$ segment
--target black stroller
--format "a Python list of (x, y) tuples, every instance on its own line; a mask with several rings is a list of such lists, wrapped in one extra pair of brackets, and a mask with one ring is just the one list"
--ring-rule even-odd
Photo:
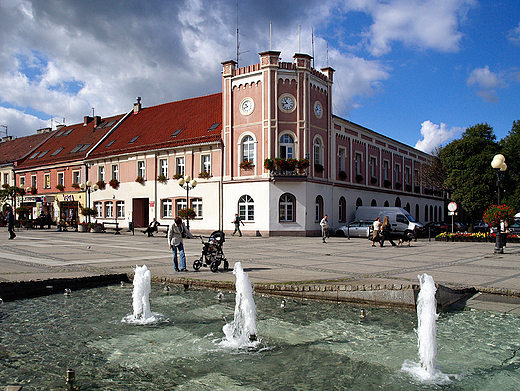
[(193, 268), (196, 272), (203, 266), (210, 266), (211, 272), (217, 272), (219, 267), (222, 262), (223, 264), (223, 269), (228, 271), (229, 267), (229, 263), (226, 259), (223, 252), (222, 247), (225, 240), (225, 236), (224, 232), (220, 231), (214, 231), (209, 237), (207, 242), (204, 242), (203, 236), (199, 236), (203, 244), (203, 247), (200, 259), (195, 260), (193, 264)]

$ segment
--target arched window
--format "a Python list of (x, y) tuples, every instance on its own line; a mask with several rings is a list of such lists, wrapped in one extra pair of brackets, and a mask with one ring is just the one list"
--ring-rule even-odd
[(293, 138), (289, 135), (285, 134), (281, 136), (280, 141), (280, 158), (288, 159), (294, 157), (294, 142)]
[(437, 221), (434, 218), (433, 207), (434, 206), (430, 205), (430, 221)]
[(254, 221), (254, 200), (248, 195), (245, 195), (241, 196), (238, 202), (238, 207), (239, 215), (242, 220), (249, 221)]
[(395, 207), (401, 207), (401, 201), (399, 197), (397, 197), (395, 201)]
[(384, 205), (384, 207), (389, 207), (389, 204), (388, 200), (385, 200)]
[(364, 204), (363, 203), (363, 202), (361, 198), (357, 198), (356, 203), (356, 209)]
[(425, 214), (425, 222), (428, 222), (429, 221), (428, 216), (429, 216), (428, 211), (428, 205), (425, 205), (424, 216)]
[(281, 195), (279, 201), (279, 222), (295, 222), (295, 197), (292, 195), (287, 193)]
[(346, 220), (346, 201), (345, 197), (341, 196), (339, 200), (339, 208), (338, 213), (340, 223), (341, 222), (345, 222)]
[(411, 204), (407, 203), (404, 209), (409, 213), (410, 213), (410, 205)]
[(319, 138), (316, 138), (314, 142), (313, 148), (314, 154), (314, 164), (322, 164), (321, 150), (322, 148)]
[(434, 208), (434, 220), (436, 221), (440, 221), (440, 215), (438, 215), (438, 208), (436, 205)]
[(416, 221), (420, 221), (420, 208), (418, 204), (416, 204), (415, 211), (415, 219)]
[(322, 219), (323, 215), (323, 199), (319, 194), (316, 198), (315, 203), (315, 221), (318, 222)]
[(372, 199), (371, 204), (372, 207), (376, 207), (377, 205), (377, 201), (374, 199)]
[(242, 141), (242, 161), (249, 161), (254, 162), (255, 153), (254, 148), (255, 150), (255, 145), (254, 140), (251, 136), (247, 135)]

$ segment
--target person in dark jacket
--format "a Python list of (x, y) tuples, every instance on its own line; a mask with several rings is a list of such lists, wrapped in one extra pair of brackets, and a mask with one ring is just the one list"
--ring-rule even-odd
[(384, 219), (382, 226), (382, 238), (380, 243), (380, 247), (383, 247), (384, 245), (385, 240), (387, 240), (391, 243), (392, 247), (397, 245), (392, 241), (391, 236), (391, 225), (389, 221), (389, 217), (387, 215)]
[(7, 210), (7, 215), (8, 231), (10, 235), (9, 239), (11, 240), (15, 238), (16, 236), (15, 232), (14, 234), (15, 219), (12, 207), (10, 205)]

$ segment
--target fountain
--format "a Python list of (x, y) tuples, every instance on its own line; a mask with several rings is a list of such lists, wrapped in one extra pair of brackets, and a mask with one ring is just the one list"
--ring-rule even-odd
[(253, 286), (248, 276), (244, 271), (240, 262), (236, 262), (233, 271), (236, 277), (236, 293), (234, 319), (231, 323), (225, 325), (223, 329), (225, 337), (221, 344), (236, 348), (255, 346), (257, 340), (256, 315), (256, 306), (253, 297)]
[(437, 347), (437, 320), (439, 316), (436, 311), (437, 302), (435, 297), (436, 287), (432, 277), (425, 273), (418, 276), (420, 284), (420, 290), (417, 301), (417, 312), (418, 326), (416, 332), (417, 333), (418, 347), (419, 363), (411, 362), (407, 359), (402, 367), (402, 370), (409, 373), (418, 380), (427, 382), (442, 383), (450, 382), (450, 377), (442, 373), (436, 365)]
[(149, 297), (151, 290), (151, 273), (144, 264), (141, 268), (137, 264), (134, 273), (133, 286), (134, 286), (132, 295), (133, 301), (133, 314), (125, 316), (122, 320), (123, 323), (144, 324), (156, 323), (162, 316), (159, 314), (152, 313), (150, 309)]

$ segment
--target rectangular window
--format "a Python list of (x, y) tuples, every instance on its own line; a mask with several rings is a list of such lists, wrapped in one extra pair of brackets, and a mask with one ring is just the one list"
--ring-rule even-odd
[(25, 178), (26, 177), (22, 176), (18, 179), (20, 179), (20, 187), (24, 188), (25, 186)]
[(370, 174), (372, 178), (376, 178), (376, 170), (377, 162), (375, 157), (371, 157), (370, 160)]
[(105, 181), (105, 166), (99, 166), (98, 169), (98, 181)]
[(383, 166), (384, 180), (389, 180), (389, 162), (386, 160), (383, 161)]
[(57, 183), (60, 185), (64, 186), (64, 173), (58, 173), (57, 179)]
[(111, 202), (106, 202), (105, 205), (105, 217), (108, 218), (112, 218), (113, 216), (113, 203)]
[(179, 175), (184, 175), (185, 173), (185, 161), (184, 157), (180, 157), (176, 158), (176, 174)]
[(80, 184), (80, 171), (73, 171), (72, 175), (73, 183)]
[(360, 175), (362, 174), (361, 170), (362, 164), (362, 156), (361, 154), (356, 152), (355, 155), (355, 171), (356, 175)]
[(111, 179), (119, 180), (119, 174), (118, 165), (116, 164), (111, 166)]
[(32, 175), (31, 178), (31, 186), (35, 188), (37, 188), (37, 177), (36, 175)]
[(405, 176), (404, 180), (405, 184), (410, 184), (410, 167), (406, 166), (405, 169)]
[(165, 218), (172, 218), (172, 201), (168, 199), (169, 200), (163, 200), (162, 203), (162, 217)]
[(395, 165), (394, 172), (394, 180), (396, 183), (399, 182), (401, 168), (399, 164), (396, 163)]
[(166, 159), (160, 159), (159, 164), (160, 175), (162, 175), (166, 178), (168, 178), (168, 160)]
[(414, 177), (413, 179), (414, 185), (418, 186), (419, 184), (419, 171), (420, 170), (416, 169), (414, 171)]
[(202, 164), (201, 164), (203, 173), (204, 172), (211, 173), (211, 155), (202, 155)]
[(125, 216), (125, 205), (124, 201), (117, 201), (116, 205), (117, 217), (118, 218), (124, 218)]
[(202, 199), (198, 198), (194, 198), (196, 199), (191, 200), (191, 208), (194, 209), (197, 218), (202, 218)]
[(346, 152), (344, 148), (340, 148), (338, 152), (338, 172), (345, 171), (345, 160)]
[(185, 209), (187, 206), (186, 200), (185, 199), (181, 199), (176, 201), (176, 216), (178, 216), (181, 209)]
[(50, 184), (50, 174), (45, 174), (44, 177), (44, 187), (45, 189), (49, 189), (51, 185)]
[(137, 164), (137, 176), (142, 178), (145, 179), (146, 179), (146, 169), (145, 162), (143, 161), (138, 161)]
[(97, 212), (97, 215), (94, 217), (98, 217), (101, 218), (102, 216), (102, 202), (94, 202), (94, 208)]
[(9, 184), (9, 173), (5, 173), (4, 176), (4, 182), (2, 183), (6, 184)]

